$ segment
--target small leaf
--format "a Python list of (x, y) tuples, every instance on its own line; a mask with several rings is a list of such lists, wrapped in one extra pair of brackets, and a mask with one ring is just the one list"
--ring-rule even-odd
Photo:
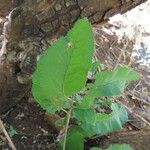
[(75, 119), (76, 117), (78, 121), (82, 123), (88, 123), (95, 124), (96, 118), (96, 114), (95, 116), (96, 113), (94, 109), (79, 109), (75, 108), (77, 109), (73, 109), (73, 114), (75, 117)]
[(103, 149), (96, 147), (91, 148), (90, 150), (132, 150), (132, 149), (129, 145), (125, 144), (120, 144), (122, 145), (117, 144), (113, 144), (115, 145), (112, 145), (108, 148), (107, 149)]
[(93, 96), (89, 96), (87, 95), (82, 98), (84, 99), (82, 99), (79, 101), (78, 101), (76, 105), (77, 105), (77, 108), (82, 109), (87, 109), (91, 108), (91, 107), (93, 104), (95, 98)]
[(18, 132), (12, 127), (14, 126), (10, 126), (10, 128), (8, 132), (10, 137), (14, 137), (13, 136), (18, 134)]
[[(71, 52), (70, 59), (66, 73), (64, 83), (64, 90), (66, 94), (70, 96), (70, 95), (76, 93), (74, 92), (78, 92), (85, 87), (88, 72), (91, 67), (92, 63), (93, 52), (94, 48), (94, 41), (92, 27), (88, 20), (85, 17), (84, 19), (78, 20), (75, 24), (73, 28), (68, 32), (67, 37), (72, 45), (72, 46), (70, 49)], [(83, 33), (82, 32), (84, 31), (83, 35), (79, 33)]]
[(64, 126), (66, 123), (67, 118), (66, 117), (62, 117), (64, 118), (61, 118), (54, 123), (58, 126)]
[[(84, 139), (86, 135), (84, 131), (83, 132), (82, 128), (76, 126), (72, 126), (69, 130), (67, 138), (66, 149), (67, 150), (83, 150), (84, 148)], [(60, 142), (60, 146), (61, 148), (59, 149), (62, 149), (63, 142), (63, 138)]]
[(111, 146), (107, 149), (105, 150), (132, 150), (132, 149), (129, 145), (125, 144), (119, 145), (120, 144), (115, 144)]
[(62, 86), (63, 84), (65, 73), (65, 69), (67, 69), (68, 61), (69, 57), (67, 53), (66, 54), (67, 44), (68, 42), (65, 37), (62, 37), (50, 47), (48, 49), (41, 57), (37, 65), (36, 71), (34, 72), (32, 80), (33, 82), (32, 88), (32, 92), (34, 97), (37, 101), (47, 112), (52, 113), (53, 113), (58, 110), (62, 108), (61, 107), (65, 105), (66, 101), (66, 99), (64, 95)]
[(97, 113), (94, 111), (90, 109), (75, 109), (74, 111), (74, 115), (81, 125), (81, 126), (83, 129), (84, 130), (91, 135), (97, 134), (103, 135), (109, 133), (110, 133), (117, 130), (122, 128), (122, 126), (128, 119), (128, 115), (126, 110), (124, 106), (120, 104), (113, 103), (111, 106), (112, 111), (113, 112), (109, 114), (103, 113)]
[(103, 149), (96, 147), (94, 147), (89, 150), (103, 150)]
[(106, 67), (107, 66), (103, 64), (98, 60), (99, 61), (95, 61), (92, 65), (91, 72), (95, 73), (95, 71), (96, 73), (99, 66), (100, 70), (104, 70)]
[(140, 76), (139, 73), (136, 72), (129, 68), (124, 67), (120, 67), (115, 71), (105, 71), (100, 73), (96, 75), (96, 80), (94, 86), (90, 89), (89, 94), (95, 96), (95, 97), (106, 96), (117, 96), (122, 94), (125, 88), (126, 84), (132, 81), (138, 80)]

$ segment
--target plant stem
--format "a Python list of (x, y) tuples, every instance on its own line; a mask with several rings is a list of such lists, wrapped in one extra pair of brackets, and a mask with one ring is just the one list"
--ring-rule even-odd
[(1, 119), (0, 120), (0, 128), (6, 137), (7, 141), (8, 139), (9, 144), (12, 149), (12, 150), (16, 150), (16, 148), (13, 143), (9, 135), (8, 134), (8, 133), (5, 128)]
[(70, 121), (72, 108), (69, 109), (71, 110), (69, 110), (66, 124), (65, 129), (64, 136), (63, 149), (64, 150), (66, 150), (66, 146), (67, 134), (69, 126), (69, 123)]

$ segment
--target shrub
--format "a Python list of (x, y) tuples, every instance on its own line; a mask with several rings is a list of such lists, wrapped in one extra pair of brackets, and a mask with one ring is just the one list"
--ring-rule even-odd
[[(63, 136), (59, 141), (59, 149), (68, 150), (84, 150), (84, 141), (85, 137), (90, 137), (97, 134), (102, 135), (107, 134), (122, 128), (122, 126), (128, 119), (128, 115), (126, 110), (124, 106), (115, 102), (110, 98), (113, 96), (118, 96), (122, 94), (127, 84), (132, 81), (139, 79), (139, 74), (130, 68), (124, 67), (119, 67), (115, 70), (111, 71), (105, 70), (98, 72), (97, 67), (105, 66), (100, 63), (96, 62), (93, 63), (94, 43), (94, 37), (91, 24), (89, 22), (86, 18), (77, 21), (72, 29), (68, 32), (66, 36), (59, 39), (54, 43), (43, 53), (38, 62), (36, 70), (33, 75), (32, 82), (33, 80), (32, 92), (34, 97), (44, 110), (52, 114), (58, 113), (62, 111), (66, 114), (56, 122), (61, 125), (65, 128)], [(107, 149), (110, 150), (116, 149), (116, 147), (120, 148), (130, 149), (129, 145), (114, 145)], [(93, 71), (93, 82), (87, 84), (87, 76), (89, 71)], [(111, 109), (110, 113), (101, 112), (97, 111), (104, 106)], [(70, 119), (74, 119), (74, 123), (70, 124)], [(99, 148), (94, 148), (91, 150), (98, 149)]]

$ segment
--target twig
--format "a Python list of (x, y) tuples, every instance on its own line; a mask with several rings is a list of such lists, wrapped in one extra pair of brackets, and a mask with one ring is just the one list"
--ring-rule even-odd
[[(98, 59), (96, 55), (94, 56), (95, 62), (99, 60)], [(101, 70), (99, 66), (98, 66), (97, 70), (99, 71), (97, 72), (101, 72)]]
[(149, 126), (150, 126), (150, 122), (145, 119), (145, 118), (140, 115), (136, 113), (133, 114), (144, 122)]
[(63, 146), (63, 150), (66, 150), (66, 144), (67, 138), (67, 134), (69, 126), (69, 123), (70, 121), (72, 108), (71, 108), (68, 113), (68, 116), (65, 128), (64, 139)]
[(68, 114), (68, 112), (64, 109), (63, 108), (61, 109), (64, 113)]
[[(128, 112), (133, 113), (134, 113), (134, 115), (140, 119), (148, 125), (150, 126), (150, 122), (148, 121), (140, 115), (134, 112), (128, 107), (125, 105), (124, 105)], [(117, 100), (118, 103), (123, 104), (121, 102)]]
[(128, 92), (130, 91), (126, 92), (126, 94), (131, 96), (133, 100), (133, 98), (134, 96), (134, 100), (139, 101), (137, 102), (143, 103), (150, 106), (150, 103), (145, 100), (140, 98), (136, 96), (130, 92)]
[(12, 149), (13, 150), (17, 150), (12, 141), (9, 135), (8, 136), (8, 132), (7, 132), (1, 119), (0, 120), (0, 128), (4, 134), (6, 138), (7, 139), (9, 144)]

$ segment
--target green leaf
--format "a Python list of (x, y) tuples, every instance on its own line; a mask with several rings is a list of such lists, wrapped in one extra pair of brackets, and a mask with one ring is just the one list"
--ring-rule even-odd
[(8, 132), (10, 137), (14, 137), (13, 136), (18, 134), (18, 132), (12, 127), (14, 126), (10, 126), (10, 128)]
[[(67, 34), (67, 36), (70, 42), (69, 43), (71, 44), (71, 48), (72, 54), (71, 52), (70, 60), (66, 73), (65, 81), (64, 85), (65, 93), (68, 95), (75, 94), (73, 93), (78, 92), (85, 87), (86, 82), (87, 78), (87, 74), (92, 64), (93, 51), (94, 47), (94, 41), (92, 27), (91, 25), (85, 17), (84, 19), (80, 20), (76, 23), (75, 24), (74, 28)], [(82, 33), (83, 31), (83, 34), (79, 34)]]
[(91, 107), (93, 104), (95, 98), (92, 96), (85, 95), (83, 98), (84, 99), (82, 99), (76, 103), (77, 107), (77, 108), (82, 109), (87, 109), (91, 108)]
[(57, 111), (55, 110), (59, 110), (66, 102), (63, 91), (63, 87), (62, 87), (64, 79), (65, 73), (65, 69), (67, 69), (67, 66), (69, 62), (69, 54), (66, 53), (68, 41), (67, 40), (65, 37), (62, 37), (50, 47), (48, 49), (41, 57), (37, 65), (36, 71), (34, 72), (32, 80), (33, 82), (32, 88), (32, 92), (34, 97), (45, 110), (46, 108), (46, 111), (51, 113)]
[(94, 85), (89, 92), (90, 94), (96, 97), (105, 96), (114, 96), (121, 95), (123, 92), (126, 86), (126, 84), (130, 82), (130, 81), (134, 81), (139, 79), (140, 75), (135, 71), (129, 68), (125, 67), (121, 67), (114, 71), (105, 71), (100, 73), (96, 75), (96, 80)]
[(115, 144), (111, 146), (106, 150), (132, 150), (132, 149), (129, 145), (125, 144), (119, 145), (120, 144)]
[(103, 135), (109, 133), (110, 133), (117, 130), (122, 128), (122, 126), (128, 119), (128, 115), (126, 110), (124, 106), (120, 104), (113, 103), (111, 106), (112, 111), (113, 112), (109, 114), (103, 113), (95, 113), (97, 112), (90, 110), (92, 109), (75, 109), (73, 115), (74, 113), (75, 118), (79, 121), (79, 125), (81, 122), (81, 126), (87, 133), (92, 134), (93, 132), (93, 136), (95, 134), (99, 134)]
[(108, 148), (107, 149), (103, 149), (95, 147), (94, 147), (89, 150), (132, 150), (132, 149), (128, 144), (124, 144), (118, 145), (120, 144), (116, 144), (112, 145)]
[(73, 109), (73, 114), (75, 117), (76, 118), (77, 118), (79, 122), (84, 123), (86, 123), (95, 124), (96, 120), (96, 114), (95, 116), (96, 113), (94, 109), (80, 109), (77, 108)]
[[(83, 132), (82, 128), (75, 126), (74, 126), (70, 128), (68, 133), (66, 146), (66, 150), (83, 150), (84, 148), (84, 139), (86, 135), (84, 131)], [(63, 138), (60, 142), (60, 146), (62, 150), (63, 140)]]
[[(77, 106), (78, 108), (85, 109), (91, 108), (93, 106), (95, 98), (97, 97), (104, 96), (114, 96), (121, 95), (123, 92), (126, 86), (126, 84), (132, 81), (139, 79), (140, 76), (139, 73), (138, 73), (133, 70), (129, 68), (124, 67), (120, 67), (115, 71), (105, 71), (100, 73), (96, 75), (96, 80), (94, 85), (90, 87), (89, 86), (90, 90), (87, 93), (83, 98), (82, 100), (78, 101)], [(105, 104), (105, 101), (104, 102)]]
[(91, 72), (95, 73), (95, 71), (96, 73), (99, 66), (100, 70), (104, 70), (106, 67), (106, 65), (102, 64), (99, 59), (97, 62), (96, 60), (93, 64), (92, 62)]
[[(90, 24), (87, 19), (82, 19), (77, 22), (72, 30), (68, 33), (66, 37), (61, 38), (51, 46), (47, 50), (41, 57), (37, 65), (36, 71), (34, 72), (32, 80), (33, 81), (32, 92), (34, 97), (43, 108), (48, 112), (53, 113), (59, 110), (63, 107), (65, 108), (69, 107), (69, 105), (66, 97), (68, 97), (84, 88), (86, 81), (88, 70), (90, 69), (92, 62), (92, 58), (94, 43), (92, 28)], [(85, 34), (80, 34), (83, 30)]]
[(89, 150), (103, 150), (103, 149), (96, 147), (94, 147)]
[(59, 119), (55, 122), (56, 127), (57, 126), (62, 126), (62, 127), (66, 125), (67, 117), (64, 117)]

